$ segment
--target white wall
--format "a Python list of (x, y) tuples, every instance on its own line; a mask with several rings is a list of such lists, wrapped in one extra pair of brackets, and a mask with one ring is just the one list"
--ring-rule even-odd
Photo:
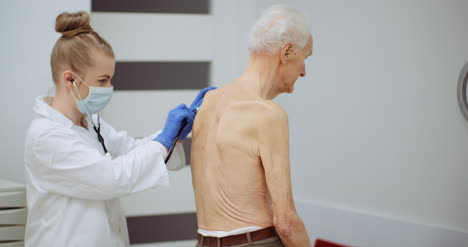
[(55, 19), (58, 14), (64, 11), (90, 10), (90, 0), (44, 0), (38, 1), (16, 0), (14, 1), (1, 1), (0, 6), (0, 28), (2, 32), (0, 44), (0, 73), (2, 82), (0, 87), (2, 92), (0, 99), (2, 124), (0, 130), (1, 141), (0, 146), (0, 154), (2, 158), (0, 165), (0, 178), (23, 182), (24, 178), (23, 171), (23, 149), (25, 134), (32, 118), (32, 105), (36, 96), (46, 94), (53, 85), (50, 69), (50, 53), (55, 41), (59, 38), (59, 34), (54, 31)]
[[(299, 9), (309, 18), (315, 42), (314, 53), (307, 63), (307, 77), (297, 81), (294, 96), (287, 95), (279, 97), (278, 102), (286, 108), (290, 121), (292, 173), (295, 194), (300, 198), (335, 207), (422, 224), (432, 225), (468, 232), (468, 124), (463, 118), (457, 105), (456, 88), (460, 70), (468, 59), (468, 1), (431, 1), (415, 0), (411, 1), (335, 0), (291, 0), (286, 3)], [(262, 0), (257, 2), (257, 12), (276, 1)], [(315, 227), (320, 227), (321, 222), (314, 222)]]

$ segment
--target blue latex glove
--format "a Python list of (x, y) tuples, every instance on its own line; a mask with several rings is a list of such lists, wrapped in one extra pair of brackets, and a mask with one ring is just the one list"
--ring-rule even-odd
[(208, 87), (206, 88), (201, 90), (196, 97), (192, 103), (189, 109), (193, 112), (195, 112), (202, 103), (205, 95), (208, 91), (210, 91), (214, 89), (217, 89), (217, 87)]
[(181, 134), (179, 138), (181, 140), (185, 139), (188, 134), (191, 131), (195, 114), (184, 104), (181, 104), (169, 112), (165, 125), (162, 131), (154, 140), (159, 142), (165, 146), (169, 150), (173, 142), (176, 138), (179, 131), (182, 127), (183, 123), (187, 123)]

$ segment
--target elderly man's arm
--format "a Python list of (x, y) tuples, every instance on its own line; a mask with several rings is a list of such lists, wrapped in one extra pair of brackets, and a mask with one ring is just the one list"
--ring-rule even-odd
[(287, 114), (280, 106), (273, 102), (267, 101), (264, 105), (265, 109), (259, 115), (261, 118), (258, 130), (259, 152), (265, 172), (266, 182), (271, 196), (273, 209), (273, 221), (276, 229), (283, 243), (289, 247), (297, 246), (304, 247), (311, 246), (310, 240), (307, 234), (305, 227), (296, 210), (293, 199), (290, 172), (289, 149), (289, 131)]

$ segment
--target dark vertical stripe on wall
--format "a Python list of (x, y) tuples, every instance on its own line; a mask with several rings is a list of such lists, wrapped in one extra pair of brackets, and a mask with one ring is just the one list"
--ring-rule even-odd
[(127, 217), (127, 222), (130, 240), (130, 244), (137, 244), (150, 243), (176, 241), (191, 240), (196, 239), (197, 231), (197, 226), (196, 213), (183, 213), (179, 214), (161, 215)]
[(192, 90), (206, 88), (209, 84), (211, 63), (203, 61), (204, 62), (116, 62), (115, 74), (112, 80), (115, 90)]
[(173, 13), (196, 14), (210, 14), (210, 0), (92, 0), (92, 11), (103, 12), (122, 12), (145, 13)]

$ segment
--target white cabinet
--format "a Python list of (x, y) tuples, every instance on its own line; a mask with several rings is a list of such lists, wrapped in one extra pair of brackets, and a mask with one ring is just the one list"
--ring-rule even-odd
[(24, 236), (27, 213), (26, 206), (26, 194), (24, 185), (4, 180), (0, 180), (0, 247), (24, 247)]

